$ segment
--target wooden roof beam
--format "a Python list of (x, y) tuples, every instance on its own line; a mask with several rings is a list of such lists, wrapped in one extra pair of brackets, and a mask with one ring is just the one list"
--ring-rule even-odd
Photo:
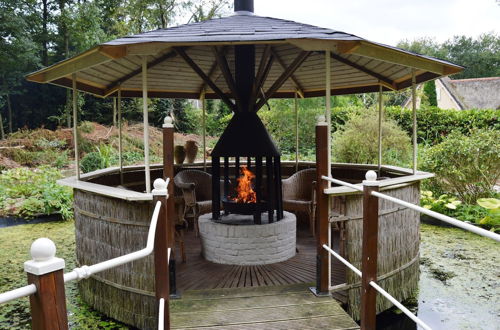
[(357, 70), (367, 74), (377, 79), (385, 86), (395, 91), (396, 87), (396, 86), (394, 82), (390, 79), (380, 74), (368, 69), (365, 67), (355, 63), (345, 58), (333, 53), (329, 53), (331, 54), (331, 58), (351, 67), (357, 69)]
[(256, 76), (253, 83), (251, 95), (250, 104), (254, 104), (257, 99), (263, 84), (267, 78), (269, 72), (272, 66), (273, 60), (271, 52), (271, 45), (266, 45), (263, 52), (259, 65)]
[[(304, 98), (304, 91), (301, 85), (298, 81), (293, 74), (290, 77), (291, 80), (293, 84), (297, 90), (297, 92), (301, 98)], [(277, 60), (281, 67), (285, 70), (286, 70), (286, 66), (282, 59), (279, 57), (275, 50), (271, 47), (271, 51), (273, 55)]]
[(226, 82), (226, 83), (234, 97), (236, 104), (237, 109), (242, 112), (241, 106), (240, 97), (237, 90), (234, 79), (229, 67), (227, 59), (217, 47), (218, 46), (213, 46), (213, 50), (216, 60)]
[(234, 104), (224, 93), (203, 71), (187, 54), (183, 48), (178, 47), (174, 47), (174, 49), (184, 60), (198, 75), (228, 106), (231, 110), (235, 111), (236, 108)]
[[(215, 60), (210, 68), (210, 69), (207, 76), (211, 79), (213, 78), (214, 73), (215, 73), (218, 66), (218, 64), (217, 60)], [(207, 85), (206, 85), (205, 81), (203, 81), (198, 90), (199, 97), (200, 99), (202, 95)], [(224, 46), (222, 46), (222, 50), (221, 52), (225, 57), (227, 54), (228, 47)]]
[(300, 66), (307, 58), (311, 53), (310, 51), (302, 51), (288, 67), (284, 71), (282, 74), (266, 92), (265, 95), (258, 101), (255, 108), (257, 112), (267, 101), (284, 83)]
[[(140, 67), (128, 74), (121, 78), (116, 80), (109, 85), (106, 90), (104, 96), (106, 97), (112, 94), (118, 90), (119, 86), (129, 80), (138, 75), (142, 73), (142, 65)], [(171, 51), (153, 60), (146, 65), (148, 70), (157, 65), (178, 55), (175, 51)]]

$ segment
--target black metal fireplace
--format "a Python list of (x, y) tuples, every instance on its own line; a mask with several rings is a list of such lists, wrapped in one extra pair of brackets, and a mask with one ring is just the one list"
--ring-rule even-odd
[[(213, 219), (220, 219), (220, 209), (221, 201), (224, 208), (224, 213), (253, 215), (254, 223), (261, 224), (261, 214), (266, 211), (269, 223), (283, 218), (280, 153), (271, 138), (260, 119), (255, 112), (242, 112), (235, 114), (212, 152), (212, 203)], [(252, 188), (255, 193), (255, 199), (248, 201), (237, 200), (235, 191), (238, 181), (246, 169), (252, 172), (251, 182)], [(220, 181), (224, 182), (222, 195)], [(234, 164), (234, 168), (230, 167), (230, 158)], [(223, 172), (221, 168), (221, 158), (223, 163)], [(222, 181), (220, 176), (222, 172)]]
[[(272, 64), (273, 56), (268, 52), (269, 56), (266, 61), (262, 61), (256, 75), (255, 45), (238, 45), (233, 47), (234, 57), (234, 71), (230, 66), (226, 58), (216, 49), (214, 53), (222, 73), (230, 90), (235, 103), (229, 102), (233, 109), (234, 115), (212, 152), (212, 218), (216, 220), (221, 218), (221, 201), (224, 208), (224, 213), (253, 215), (254, 223), (261, 224), (261, 213), (267, 212), (269, 223), (275, 221), (283, 218), (280, 153), (271, 138), (257, 114), (258, 108), (256, 101), (261, 97), (262, 86)], [(235, 198), (235, 188), (242, 173), (252, 172), (247, 178), (249, 187), (253, 192), (254, 196), (248, 200), (243, 198)], [(253, 0), (235, 0), (234, 7), (236, 12), (246, 15), (253, 13)], [(223, 194), (221, 194), (220, 176), (222, 172), (223, 179)], [(234, 164), (234, 170), (230, 171), (230, 159)], [(223, 172), (221, 168), (221, 159), (223, 163)]]

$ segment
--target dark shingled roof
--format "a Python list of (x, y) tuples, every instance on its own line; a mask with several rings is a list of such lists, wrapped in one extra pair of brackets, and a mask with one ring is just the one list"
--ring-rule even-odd
[(213, 19), (197, 23), (186, 24), (174, 27), (163, 29), (159, 29), (110, 41), (105, 45), (116, 45), (149, 42), (166, 42), (170, 43), (181, 42), (234, 42), (257, 41), (265, 41), (306, 38), (356, 41), (362, 39), (354, 35), (338, 31), (295, 22), (293, 21), (254, 15), (242, 15), (237, 14), (226, 17)]
[[(290, 39), (312, 39), (346, 41), (369, 41), (355, 35), (343, 32), (288, 20), (270, 17), (265, 17), (252, 14), (241, 14), (235, 13), (234, 15), (200, 22), (181, 25), (164, 29), (159, 29), (121, 38), (115, 39), (103, 45), (121, 45), (139, 43), (155, 42), (176, 43), (213, 42), (241, 42), (274, 41)], [(414, 53), (395, 47), (375, 42), (371, 43), (403, 52), (409, 54), (455, 66), (454, 63), (424, 55)]]

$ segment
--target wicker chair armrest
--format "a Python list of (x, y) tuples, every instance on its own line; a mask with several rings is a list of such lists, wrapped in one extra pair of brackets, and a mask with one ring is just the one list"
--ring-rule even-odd
[(297, 190), (295, 186), (297, 183), (294, 177), (292, 176), (286, 179), (282, 179), (282, 185), (283, 199), (295, 199)]
[(185, 189), (194, 189), (195, 187), (195, 183), (187, 183), (181, 182), (183, 183), (177, 182), (176, 185), (179, 188), (184, 190)]

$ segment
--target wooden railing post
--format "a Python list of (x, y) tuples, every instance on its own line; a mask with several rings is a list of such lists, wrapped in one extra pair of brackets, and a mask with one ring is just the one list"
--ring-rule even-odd
[(168, 208), (167, 204), (168, 196), (167, 188), (168, 182), (165, 182), (163, 179), (159, 178), (154, 181), (154, 188), (152, 192), (153, 196), (153, 205), (156, 205), (158, 201), (162, 203), (158, 217), (155, 235), (154, 248), (155, 283), (155, 288), (156, 298), (159, 304), (159, 302), (162, 297), (165, 301), (164, 321), (163, 319), (165, 329), (169, 329), (169, 267), (168, 248), (169, 240), (168, 217)]
[(371, 195), (371, 191), (379, 191), (376, 172), (370, 170), (366, 174), (366, 180), (363, 181), (363, 188), (364, 192), (363, 199), (363, 229), (362, 252), (362, 264), (361, 311), (360, 315), (361, 319), (361, 329), (366, 330), (376, 330), (376, 302), (377, 292), (369, 283), (377, 280), (377, 265), (378, 243), (378, 226), (379, 204), (378, 198)]
[(66, 264), (63, 259), (55, 257), (56, 249), (55, 245), (49, 238), (39, 238), (32, 243), (30, 252), (33, 260), (25, 262), (24, 269), (28, 274), (28, 283), (36, 286), (37, 292), (30, 296), (30, 302), (32, 321), (32, 329), (37, 330), (63, 330), (68, 329), (68, 321), (65, 297), (64, 278), (63, 270)]
[[(169, 237), (168, 240), (168, 247), (171, 248), (170, 267), (170, 293), (173, 295), (177, 295), (176, 284), (176, 272), (175, 267), (176, 263), (175, 252), (175, 221), (176, 217), (174, 193), (174, 186), (172, 182), (167, 188), (169, 196), (172, 196), (167, 201), (167, 220)], [(173, 179), (175, 175), (174, 170), (174, 127), (172, 118), (168, 116), (164, 118), (163, 131), (163, 177), (166, 181), (167, 178)]]
[(328, 195), (324, 195), (324, 189), (327, 188), (327, 181), (322, 179), (322, 176), (328, 176), (328, 168), (330, 165), (328, 161), (329, 150), (328, 145), (328, 125), (326, 121), (323, 117), (316, 125), (316, 173), (317, 171), (316, 184), (317, 190), (316, 194), (317, 202), (316, 223), (317, 259), (316, 294), (329, 294), (329, 253), (323, 247), (324, 244), (329, 244), (329, 238), (328, 199)]

